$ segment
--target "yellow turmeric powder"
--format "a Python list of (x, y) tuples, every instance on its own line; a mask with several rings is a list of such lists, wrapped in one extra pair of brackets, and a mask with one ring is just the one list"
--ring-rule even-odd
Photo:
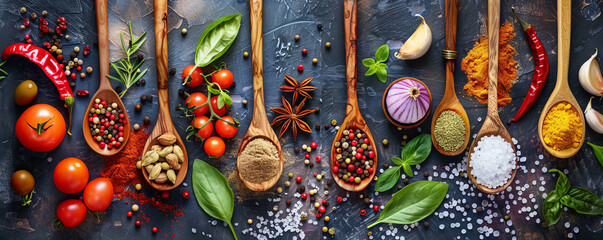
[(569, 102), (561, 102), (552, 107), (546, 115), (543, 123), (543, 127), (542, 131), (544, 140), (546, 144), (556, 150), (561, 150), (569, 148), (577, 148), (581, 141), (583, 134), (583, 126), (578, 112)]
[[(464, 88), (468, 95), (476, 98), (481, 104), (487, 104), (488, 96), (488, 36), (484, 34), (469, 52), (467, 56), (462, 60), (461, 69), (467, 75), (468, 81)], [(515, 48), (509, 43), (515, 36), (513, 25), (506, 21), (500, 28), (499, 42), (498, 83), (497, 93), (498, 95), (498, 106), (503, 107), (512, 101), (509, 95), (509, 91), (517, 79), (517, 61), (513, 58), (516, 53)]]

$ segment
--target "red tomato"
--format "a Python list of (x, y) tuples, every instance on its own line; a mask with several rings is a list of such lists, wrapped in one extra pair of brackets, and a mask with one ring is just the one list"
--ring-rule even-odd
[(66, 129), (65, 120), (59, 111), (55, 108), (47, 104), (37, 104), (28, 108), (18, 119), (15, 127), (16, 135), (20, 142), (28, 149), (37, 152), (46, 152), (55, 148), (60, 144), (64, 137)]
[(186, 84), (187, 85), (191, 87), (195, 87), (201, 84), (204, 80), (203, 76), (201, 76), (203, 73), (201, 69), (202, 68), (197, 67), (194, 65), (188, 65), (183, 71), (182, 76), (183, 84), (186, 78), (186, 77), (190, 75), (190, 76)]
[[(194, 92), (196, 93), (191, 93), (189, 97), (187, 97), (186, 102), (188, 107), (196, 107), (200, 106), (206, 102), (207, 102), (207, 97), (205, 94), (198, 92)], [(206, 105), (204, 107), (198, 108), (194, 110), (194, 115), (197, 116), (201, 116), (208, 112), (210, 106)]]
[(223, 104), (225, 105), (221, 107), (223, 108), (218, 108), (217, 102), (218, 96), (215, 96), (211, 98), (211, 106), (214, 113), (220, 116), (222, 116), (227, 113), (227, 111), (230, 106), (226, 104)]
[(84, 221), (87, 214), (87, 210), (85, 205), (81, 201), (73, 199), (69, 199), (60, 203), (57, 208), (56, 214), (58, 219), (62, 222), (64, 227), (69, 228), (73, 228), (78, 226)]
[(222, 156), (225, 151), (225, 144), (224, 142), (221, 138), (214, 136), (211, 137), (205, 140), (204, 147), (205, 152), (210, 156), (217, 157), (218, 157)]
[(193, 127), (198, 128), (202, 127), (207, 121), (207, 123), (203, 128), (199, 129), (197, 133), (202, 139), (206, 139), (210, 137), (213, 132), (214, 128), (213, 124), (209, 119), (207, 116), (196, 116), (191, 124)]
[(231, 86), (233, 82), (233, 75), (230, 70), (224, 69), (222, 69), (212, 74), (212, 82), (216, 83), (223, 89), (225, 89)]
[(103, 211), (107, 209), (111, 203), (113, 198), (114, 189), (111, 181), (107, 178), (97, 178), (88, 183), (84, 190), (83, 197), (84, 202), (88, 209), (92, 211)]
[(76, 193), (81, 191), (85, 188), (89, 178), (89, 172), (87, 167), (82, 160), (75, 158), (71, 157), (63, 160), (56, 166), (54, 172), (53, 176), (53, 180), (55, 185), (60, 191), (64, 193), (71, 194)]
[(221, 137), (226, 138), (231, 138), (235, 136), (238, 130), (238, 127), (236, 127), (229, 125), (229, 123), (234, 124), (235, 124), (235, 122), (233, 118), (229, 116), (225, 116), (221, 118), (223, 119), (218, 119), (216, 123), (216, 131)]

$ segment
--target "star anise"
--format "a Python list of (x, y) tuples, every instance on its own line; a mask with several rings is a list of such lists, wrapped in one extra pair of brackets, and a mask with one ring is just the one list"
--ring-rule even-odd
[(303, 106), (304, 108), (306, 98), (303, 99), (298, 106), (293, 108), (287, 100), (282, 96), (283, 108), (271, 108), (270, 110), (280, 115), (273, 120), (271, 127), (282, 124), (279, 134), (279, 139), (283, 135), (286, 130), (291, 126), (292, 131), (295, 142), (296, 140), (297, 132), (297, 128), (308, 133), (312, 133), (312, 131), (308, 124), (300, 119), (316, 110), (312, 109), (312, 110), (302, 110)]
[(311, 99), (313, 99), (312, 98), (308, 92), (310, 92), (316, 90), (316, 87), (312, 86), (309, 85), (311, 81), (314, 78), (307, 78), (303, 80), (302, 81), (302, 82), (298, 84), (296, 80), (286, 74), (284, 75), (288, 85), (284, 85), (279, 88), (284, 92), (293, 92), (292, 103), (294, 105), (296, 101), (299, 94), (300, 95), (306, 98)]

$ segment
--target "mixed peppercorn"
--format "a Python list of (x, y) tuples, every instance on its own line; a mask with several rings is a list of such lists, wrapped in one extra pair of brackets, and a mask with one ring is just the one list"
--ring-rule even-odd
[(374, 170), (373, 166), (374, 162), (375, 153), (366, 134), (359, 129), (343, 130), (343, 135), (339, 141), (335, 142), (336, 153), (334, 164), (332, 170), (338, 177), (350, 183), (359, 184), (364, 179), (370, 177)]
[(88, 115), (88, 124), (91, 134), (96, 142), (98, 142), (100, 148), (102, 149), (106, 148), (111, 149), (114, 147), (120, 147), (124, 139), (124, 126), (126, 123), (125, 114), (123, 114), (123, 110), (118, 107), (117, 103), (113, 103), (110, 105), (105, 101), (97, 98)]

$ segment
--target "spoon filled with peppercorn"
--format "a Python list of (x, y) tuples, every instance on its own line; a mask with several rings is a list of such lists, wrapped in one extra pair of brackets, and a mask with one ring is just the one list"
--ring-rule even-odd
[(356, 55), (356, 37), (357, 9), (355, 0), (344, 0), (344, 16), (345, 38), (346, 62), (347, 100), (346, 115), (336, 135), (331, 149), (330, 166), (334, 181), (341, 187), (348, 191), (358, 191), (362, 190), (368, 186), (374, 177), (377, 164), (377, 154), (373, 138), (369, 129), (359, 110), (356, 89), (357, 74), (356, 67), (357, 60)]
[(130, 133), (130, 128), (128, 115), (123, 103), (118, 95), (113, 89), (106, 75), (109, 74), (109, 60), (108, 29), (107, 0), (96, 0), (96, 15), (98, 34), (99, 64), (99, 69), (100, 81), (98, 90), (93, 96), (88, 106), (83, 119), (83, 131), (85, 139), (90, 148), (99, 154), (105, 156), (110, 156), (115, 154), (121, 150), (126, 144)]
[[(488, 109), (486, 118), (480, 130), (477, 134), (472, 143), (467, 160), (467, 175), (474, 185), (481, 191), (488, 194), (494, 194), (505, 190), (512, 182), (516, 174), (517, 168), (517, 158), (514, 157), (514, 166), (511, 171), (511, 175), (503, 185), (495, 188), (490, 188), (484, 185), (478, 183), (476, 178), (472, 173), (472, 156), (475, 151), (478, 144), (483, 137), (494, 137), (499, 136), (506, 142), (510, 144), (514, 156), (516, 151), (515, 146), (509, 134), (499, 117), (498, 112), (497, 94), (498, 76), (498, 53), (499, 39), (500, 17), (500, 0), (488, 0), (488, 51), (489, 57), (488, 72), (489, 76), (488, 89)], [(488, 171), (500, 171), (502, 170), (492, 166)], [(484, 151), (491, 151), (495, 149), (485, 149)], [(501, 158), (499, 161), (503, 161)]]
[[(540, 141), (546, 150), (552, 155), (559, 158), (568, 158), (576, 154), (584, 143), (585, 134), (585, 122), (584, 115), (568, 84), (569, 59), (570, 51), (571, 11), (571, 0), (558, 0), (557, 7), (558, 23), (558, 71), (556, 85), (541, 113), (538, 124), (538, 131)], [(578, 115), (579, 117), (581, 126), (572, 127), (568, 127), (569, 123), (565, 123), (566, 126), (559, 126), (559, 122), (549, 124), (565, 138), (576, 138), (574, 139), (563, 139), (560, 141), (568, 141), (570, 146), (555, 146), (555, 143), (549, 138), (544, 136), (543, 129), (545, 121), (549, 121), (554, 120), (555, 116), (549, 113), (555, 107), (559, 108), (559, 104), (564, 104), (566, 109), (562, 110), (567, 120), (570, 119), (567, 113), (571, 111), (573, 116)], [(574, 136), (566, 134), (568, 131), (574, 133)], [(581, 128), (581, 133), (577, 128)]]

